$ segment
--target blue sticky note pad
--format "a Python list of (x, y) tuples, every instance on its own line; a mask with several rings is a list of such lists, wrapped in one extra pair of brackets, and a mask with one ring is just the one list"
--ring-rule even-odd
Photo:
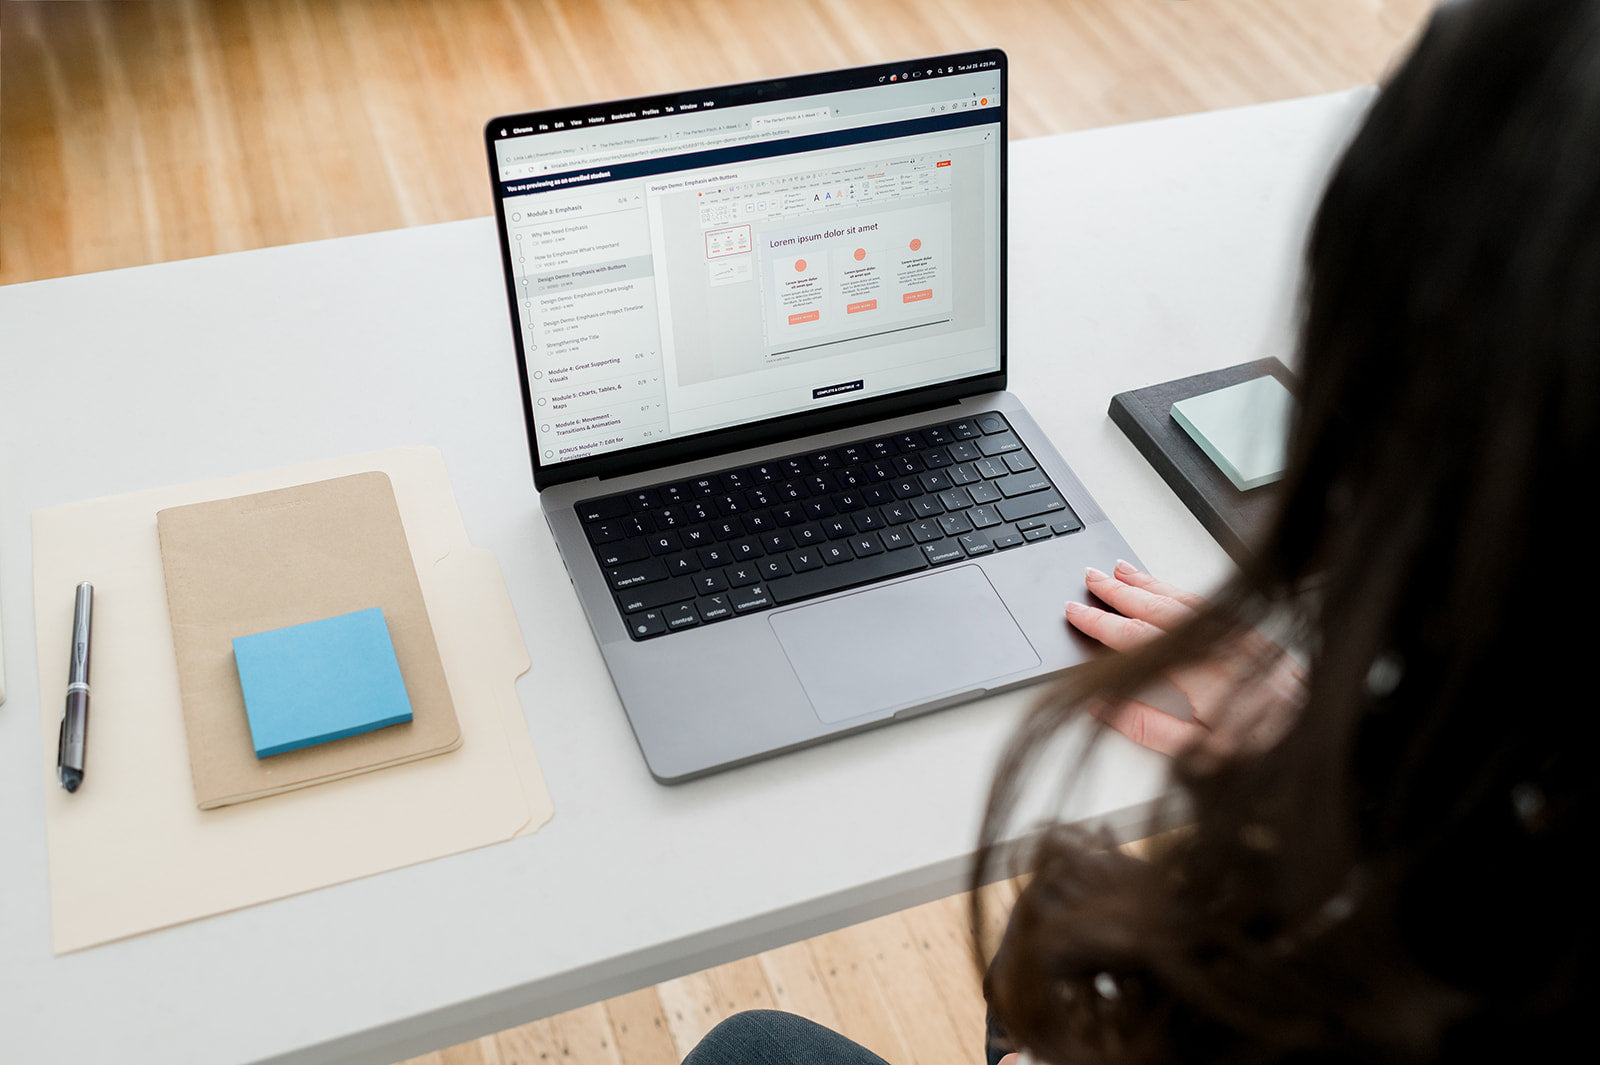
[(412, 712), (382, 609), (373, 608), (233, 639), (233, 645), (256, 756), (262, 758), (412, 720)]

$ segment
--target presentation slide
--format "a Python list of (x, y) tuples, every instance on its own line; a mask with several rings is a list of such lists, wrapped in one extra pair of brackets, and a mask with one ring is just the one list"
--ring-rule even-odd
[(948, 321), (951, 312), (950, 205), (946, 201), (912, 208), (838, 216), (823, 223), (765, 232), (762, 239), (761, 262), (767, 286), (765, 315), (768, 365), (828, 352), (828, 348), (842, 339), (885, 334), (912, 324)]

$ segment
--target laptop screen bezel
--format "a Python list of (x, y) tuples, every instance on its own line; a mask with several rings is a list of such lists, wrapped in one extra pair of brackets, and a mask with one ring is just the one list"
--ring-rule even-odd
[[(870, 420), (934, 408), (973, 395), (1005, 389), (1007, 378), (1007, 278), (1008, 62), (1000, 48), (979, 50), (654, 95), (497, 116), (484, 125), (484, 136), (492, 183), (496, 225), (516, 356), (533, 478), (537, 489), (593, 478), (607, 479), (840, 428)], [(915, 69), (961, 67), (970, 64), (991, 64), (999, 79), (998, 225), (997, 370), (854, 401), (762, 419), (744, 425), (726, 426), (616, 451), (555, 463), (540, 462), (533, 394), (517, 305), (518, 299), (496, 146), (503, 128), (526, 128), (591, 112), (628, 112), (714, 97), (721, 107), (794, 98), (879, 84), (876, 79)]]

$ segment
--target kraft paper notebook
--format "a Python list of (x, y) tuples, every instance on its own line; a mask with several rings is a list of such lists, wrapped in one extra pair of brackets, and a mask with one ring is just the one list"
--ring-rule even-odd
[[(156, 517), (195, 795), (200, 809), (212, 809), (395, 765), (452, 750), (461, 742), (460, 730), (389, 477), (379, 470), (294, 487), (160, 510)], [(263, 758), (255, 753), (232, 643), (233, 639), (371, 608), (382, 609), (413, 711), (413, 721)]]
[[(432, 448), (402, 448), (67, 504), (31, 515), (41, 732), (37, 754), (48, 838), (53, 947), (60, 954), (534, 833), (552, 817), (553, 808), (514, 683), (531, 661), (495, 556), (470, 544), (441, 454)], [(296, 486), (378, 469), (389, 476), (460, 725), (462, 742), (454, 751), (249, 802), (203, 811), (195, 803), (155, 514), (168, 508)], [(71, 796), (54, 783), (56, 730), (67, 683), (63, 655), (72, 624), (72, 588), (87, 574), (95, 581), (94, 728), (86, 782)]]

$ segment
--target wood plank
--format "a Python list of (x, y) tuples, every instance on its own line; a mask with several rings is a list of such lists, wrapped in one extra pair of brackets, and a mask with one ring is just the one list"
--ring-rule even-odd
[(677, 1065), (681, 1058), (668, 1027), (657, 990), (651, 987), (609, 1000), (603, 1004), (610, 1018), (619, 1053), (625, 1065)]

